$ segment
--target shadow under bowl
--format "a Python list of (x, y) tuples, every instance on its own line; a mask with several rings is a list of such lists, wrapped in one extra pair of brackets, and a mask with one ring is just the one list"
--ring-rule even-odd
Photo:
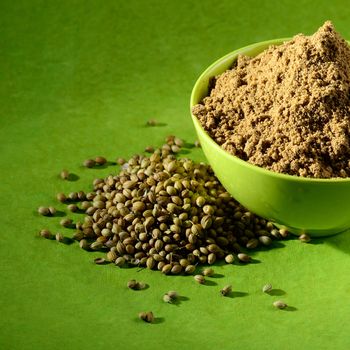
[[(224, 187), (235, 199), (252, 212), (264, 218), (273, 222), (278, 226), (284, 226), (293, 234), (307, 233), (312, 236), (324, 236), (336, 234), (350, 228), (350, 178), (317, 179), (294, 176), (274, 172), (251, 164), (225, 151), (209, 136), (195, 116), (191, 114), (194, 125), (205, 156)], [(208, 67), (198, 79), (192, 91), (190, 104), (191, 108), (202, 101), (204, 97), (208, 96), (211, 79), (216, 76), (231, 68), (236, 60), (238, 55), (243, 54), (253, 57), (260, 53), (271, 45), (280, 45), (289, 38), (272, 40), (258, 43), (236, 50), (221, 58)]]

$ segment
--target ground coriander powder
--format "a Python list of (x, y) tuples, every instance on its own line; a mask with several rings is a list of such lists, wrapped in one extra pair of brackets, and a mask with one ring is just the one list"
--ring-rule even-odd
[(226, 151), (256, 165), (276, 172), (305, 177), (319, 178), (350, 177), (350, 48), (346, 41), (336, 32), (331, 22), (327, 21), (315, 34), (308, 36), (300, 34), (279, 46), (271, 46), (256, 57), (239, 56), (233, 68), (216, 77), (209, 95), (193, 108), (193, 112), (210, 136)]

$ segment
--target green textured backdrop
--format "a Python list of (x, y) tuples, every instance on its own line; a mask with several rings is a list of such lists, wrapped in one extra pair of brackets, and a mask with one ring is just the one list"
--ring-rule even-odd
[[(189, 95), (196, 78), (211, 62), (234, 49), (262, 40), (291, 36), (300, 32), (311, 34), (327, 19), (331, 19), (344, 37), (350, 40), (350, 8), (347, 1), (73, 1), (14, 1), (2, 0), (0, 6), (0, 146), (1, 162), (0, 185), (0, 349), (211, 349), (350, 349), (350, 234), (347, 233), (306, 245), (290, 239), (274, 249), (257, 252), (254, 256), (260, 263), (243, 266), (236, 265), (215, 267), (221, 278), (212, 279), (213, 286), (196, 285), (192, 278), (164, 276), (157, 272), (93, 265), (92, 258), (99, 255), (81, 251), (76, 244), (67, 246), (35, 237), (41, 227), (59, 230), (58, 218), (43, 218), (36, 215), (36, 208), (43, 204), (55, 204), (55, 192), (90, 188), (91, 179), (116, 171), (113, 167), (97, 170), (83, 169), (80, 165), (84, 158), (102, 154), (113, 160), (117, 156), (127, 157), (142, 150), (148, 144), (160, 145), (166, 134), (174, 134), (193, 142), (195, 136), (189, 115)], [(166, 305), (161, 300), (162, 293), (172, 288), (188, 298), (177, 305)], [(129, 291), (125, 285), (131, 277), (148, 282), (151, 288), (140, 292)], [(137, 312), (152, 309), (159, 321), (155, 324), (144, 324), (137, 319)], [(64, 167), (80, 176), (77, 182), (64, 182), (56, 176)], [(217, 291), (226, 283), (232, 283), (236, 292), (233, 298), (220, 298)], [(294, 307), (293, 311), (275, 310), (270, 304), (279, 297)], [(276, 296), (264, 295), (259, 289), (268, 281), (284, 295)], [(144, 125), (148, 118), (155, 118), (167, 125), (148, 129)], [(204, 159), (200, 150), (193, 150), (189, 156), (197, 160)]]

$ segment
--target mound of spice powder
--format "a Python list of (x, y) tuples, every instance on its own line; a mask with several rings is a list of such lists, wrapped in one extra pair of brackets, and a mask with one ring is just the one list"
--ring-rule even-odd
[(350, 177), (350, 147), (349, 143), (350, 123), (350, 48), (346, 41), (335, 31), (331, 22), (327, 21), (316, 33), (310, 36), (298, 35), (279, 46), (271, 46), (256, 57), (239, 56), (233, 68), (216, 77), (209, 95), (193, 108), (193, 113), (213, 139), (226, 151), (258, 166), (277, 172), (306, 177), (321, 178)]

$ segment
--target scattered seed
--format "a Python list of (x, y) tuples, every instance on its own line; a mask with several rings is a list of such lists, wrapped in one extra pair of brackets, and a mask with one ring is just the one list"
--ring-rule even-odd
[(260, 243), (261, 243), (266, 246), (268, 246), (272, 244), (272, 239), (268, 236), (262, 235), (264, 236), (260, 236), (259, 239)]
[(214, 270), (211, 268), (205, 268), (202, 273), (204, 274), (202, 275), (209, 277), (214, 275)]
[(284, 238), (288, 237), (288, 230), (285, 228), (281, 228), (280, 227), (279, 232), (282, 238)]
[(80, 248), (85, 249), (83, 250), (88, 250), (90, 246), (86, 239), (81, 239), (79, 243)]
[(119, 165), (122, 165), (126, 163), (126, 160), (124, 158), (120, 158), (120, 157), (116, 159), (116, 163)]
[(145, 148), (145, 152), (149, 153), (153, 153), (154, 152), (154, 148), (152, 146), (148, 146)]
[(167, 294), (166, 293), (163, 297), (163, 301), (167, 303), (172, 303), (173, 301), (173, 299)]
[(83, 162), (83, 166), (89, 168), (91, 168), (95, 166), (96, 165), (96, 161), (92, 159), (87, 159)]
[(51, 215), (51, 213), (48, 207), (44, 207), (42, 206), (38, 208), (38, 212), (40, 215), (47, 216)]
[(141, 290), (145, 288), (146, 288), (146, 284), (145, 283), (136, 281), (137, 280), (131, 279), (133, 280), (128, 281), (127, 286), (130, 289), (137, 290)]
[(60, 225), (67, 228), (70, 227), (72, 227), (73, 221), (73, 220), (68, 218), (64, 218), (60, 220)]
[(272, 289), (272, 285), (270, 283), (265, 285), (264, 285), (262, 289), (263, 292), (265, 293), (269, 293)]
[(175, 291), (167, 291), (169, 292), (165, 293), (173, 299), (177, 299), (178, 297), (178, 293)]
[(246, 263), (250, 262), (251, 261), (251, 257), (248, 255), (244, 253), (239, 253), (237, 256), (240, 261)]
[(304, 243), (307, 243), (311, 241), (311, 237), (305, 233), (304, 233), (299, 236), (299, 240)]
[(232, 291), (232, 286), (230, 285), (225, 286), (221, 291), (220, 290), (221, 295), (225, 296), (229, 295)]
[(158, 123), (157, 120), (153, 119), (149, 119), (146, 124), (148, 126), (157, 126)]
[(50, 206), (49, 209), (50, 215), (53, 216), (55, 215), (57, 211), (54, 207)]
[(144, 321), (148, 323), (152, 323), (154, 320), (154, 316), (152, 312), (150, 311), (148, 312), (140, 312), (139, 314), (139, 318)]
[(75, 204), (70, 204), (67, 206), (68, 207), (66, 208), (72, 212), (77, 212), (79, 209), (77, 205)]
[(276, 301), (273, 304), (273, 306), (279, 309), (283, 309), (287, 307), (288, 305), (282, 301), (280, 300)]
[(205, 283), (205, 279), (203, 275), (195, 275), (194, 277), (195, 281), (199, 283), (199, 284), (203, 284)]
[(126, 262), (124, 257), (118, 257), (115, 261), (115, 265), (120, 267), (124, 265), (125, 263)]
[(62, 170), (60, 174), (60, 177), (64, 180), (65, 180), (69, 179), (69, 175), (70, 175), (68, 170)]
[(66, 202), (67, 198), (65, 194), (63, 193), (58, 193), (56, 197), (58, 201), (62, 203)]
[(200, 142), (197, 140), (194, 142), (195, 147), (200, 148), (201, 146)]
[(61, 243), (65, 241), (63, 240), (65, 240), (63, 235), (60, 233), (56, 233), (55, 237), (56, 241), (61, 242)]
[(106, 263), (106, 260), (103, 258), (95, 258), (94, 261), (95, 264), (101, 265)]
[(225, 260), (227, 264), (232, 264), (235, 260), (234, 255), (232, 254), (228, 254), (227, 256), (226, 254)]
[(78, 193), (76, 192), (72, 192), (68, 194), (68, 196), (69, 200), (73, 201), (77, 201), (78, 199)]
[(101, 166), (102, 165), (106, 164), (107, 162), (106, 158), (105, 158), (101, 156), (97, 156), (95, 159), (95, 162), (96, 164)]
[(47, 229), (42, 229), (39, 233), (41, 237), (48, 239), (52, 239), (53, 237), (52, 233)]
[(185, 269), (185, 273), (188, 274), (193, 274), (195, 270), (196, 267), (193, 265), (188, 265)]

